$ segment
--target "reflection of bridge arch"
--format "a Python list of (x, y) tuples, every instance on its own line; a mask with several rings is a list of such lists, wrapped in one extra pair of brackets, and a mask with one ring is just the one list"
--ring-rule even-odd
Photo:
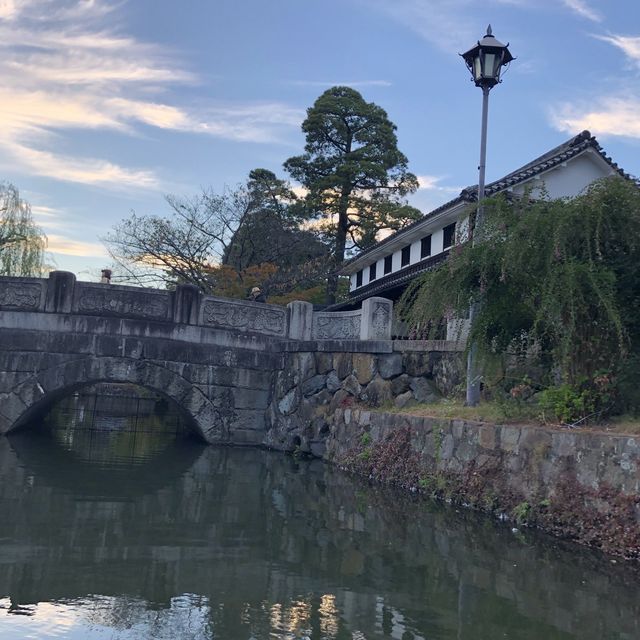
[[(73, 451), (54, 441), (51, 434), (39, 434), (37, 438), (30, 434), (18, 432), (10, 435), (8, 439), (11, 448), (27, 472), (43, 480), (48, 485), (59, 491), (70, 492), (83, 499), (134, 499), (160, 489), (182, 477), (196, 462), (206, 448), (204, 444), (191, 440), (173, 441), (163, 450), (142, 461), (126, 465), (109, 464), (105, 465), (82, 459)], [(78, 484), (78, 478), (82, 478), (82, 484)], [(66, 470), (61, 474), (60, 469)]]

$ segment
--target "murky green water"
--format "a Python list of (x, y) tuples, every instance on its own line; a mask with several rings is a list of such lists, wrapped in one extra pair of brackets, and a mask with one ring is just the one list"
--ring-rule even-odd
[(524, 536), (484, 518), (373, 489), (315, 461), (298, 461), (280, 454), (253, 450), (207, 448), (185, 439), (171, 415), (150, 412), (144, 420), (94, 421), (92, 429), (74, 413), (61, 411), (57, 430), (25, 433), (0, 441), (0, 638), (217, 639), (449, 639), (640, 639), (640, 578), (627, 566), (581, 551), (562, 549), (543, 538)]

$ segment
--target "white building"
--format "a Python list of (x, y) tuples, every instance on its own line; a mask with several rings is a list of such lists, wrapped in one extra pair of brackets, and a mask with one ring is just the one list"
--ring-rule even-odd
[[(374, 296), (379, 296), (397, 300), (411, 279), (423, 272), (434, 268), (445, 260), (452, 245), (466, 238), (469, 216), (477, 201), (477, 185), (463, 190), (458, 197), (435, 209), (403, 229), (389, 236), (345, 263), (341, 273), (350, 277), (350, 299), (331, 308), (356, 308), (362, 300)], [(529, 189), (534, 197), (544, 190), (550, 199), (576, 196), (597, 179), (616, 174), (631, 178), (609, 158), (589, 131), (585, 131), (485, 187), (485, 195), (489, 197), (505, 191), (519, 196)]]

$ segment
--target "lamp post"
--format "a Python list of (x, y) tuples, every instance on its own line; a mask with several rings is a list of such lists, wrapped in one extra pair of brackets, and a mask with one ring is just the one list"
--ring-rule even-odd
[[(477, 210), (473, 232), (472, 241), (475, 245), (481, 238), (484, 216), (483, 204), (485, 187), (486, 148), (489, 92), (497, 84), (501, 82), (500, 75), (503, 67), (509, 64), (514, 58), (508, 49), (508, 45), (501, 44), (492, 34), (491, 26), (489, 25), (485, 36), (473, 47), (461, 55), (471, 73), (473, 82), (482, 89), (483, 94), (481, 136)], [(477, 345), (472, 343), (468, 352), (467, 372), (466, 405), (475, 407), (480, 401), (480, 383), (477, 364)], [(481, 302), (477, 301), (472, 304), (470, 311), (470, 320), (472, 323), (479, 311)]]

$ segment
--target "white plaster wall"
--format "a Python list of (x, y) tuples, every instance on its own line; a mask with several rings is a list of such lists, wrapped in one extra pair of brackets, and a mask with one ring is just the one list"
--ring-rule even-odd
[(420, 260), (420, 240), (411, 243), (410, 260), (410, 264), (414, 264)]
[(540, 194), (543, 186), (550, 199), (566, 197), (574, 197), (580, 194), (594, 181), (614, 173), (612, 168), (601, 164), (598, 157), (594, 158), (592, 153), (586, 153), (558, 166), (532, 180), (517, 186), (513, 189), (514, 193), (521, 194), (529, 187), (534, 186), (533, 196), (535, 197)]
[(431, 255), (433, 256), (438, 254), (443, 251), (443, 232), (442, 228), (432, 233), (431, 250)]

